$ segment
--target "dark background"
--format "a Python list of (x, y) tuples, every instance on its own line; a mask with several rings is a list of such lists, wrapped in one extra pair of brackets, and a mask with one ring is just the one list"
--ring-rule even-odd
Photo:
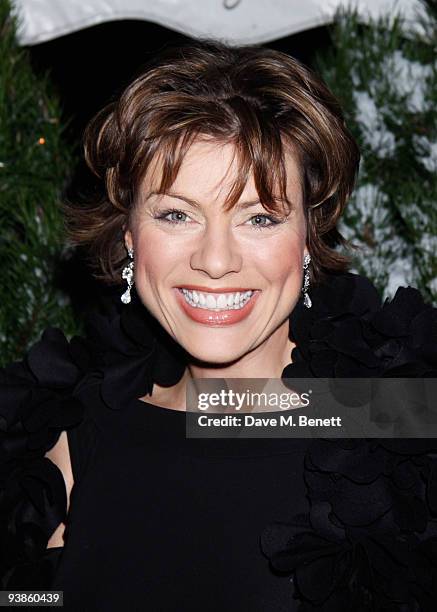
[[(114, 95), (122, 91), (151, 56), (167, 45), (189, 40), (188, 37), (153, 23), (142, 21), (127, 20), (110, 22), (89, 28), (29, 48), (32, 65), (37, 74), (50, 71), (51, 79), (59, 93), (64, 111), (64, 119), (71, 118), (71, 123), (66, 133), (74, 141), (79, 137), (88, 119), (106, 103)], [(322, 51), (330, 44), (328, 28), (320, 27), (264, 44), (264, 45), (290, 54), (311, 67), (317, 51)]]

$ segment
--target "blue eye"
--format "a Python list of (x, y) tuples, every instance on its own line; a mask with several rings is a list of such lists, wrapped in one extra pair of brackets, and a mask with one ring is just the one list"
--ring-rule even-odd
[(187, 217), (186, 213), (176, 209), (170, 209), (172, 210), (167, 210), (154, 217), (154, 218), (167, 223), (174, 224), (184, 223), (184, 220), (183, 220), (179, 218), (167, 219), (166, 216), (171, 215)]
[(187, 215), (181, 211), (174, 210), (176, 211), (171, 211), (169, 214), (173, 216), (174, 215), (176, 216), (171, 219), (171, 220), (178, 223), (183, 221), (184, 219), (179, 218), (182, 217), (187, 217)]
[(254, 219), (262, 219), (267, 220), (270, 222), (268, 224), (264, 223), (257, 223), (252, 226), (258, 229), (271, 228), (278, 224), (279, 222), (280, 221), (271, 215), (263, 214), (258, 214), (251, 217), (250, 222)]

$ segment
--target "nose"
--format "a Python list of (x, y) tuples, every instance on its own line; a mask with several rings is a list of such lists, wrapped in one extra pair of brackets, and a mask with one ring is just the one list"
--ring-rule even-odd
[(191, 269), (202, 272), (212, 278), (220, 278), (231, 272), (240, 272), (242, 264), (242, 255), (236, 240), (230, 229), (227, 225), (216, 222), (206, 226), (201, 238), (199, 238), (190, 260)]

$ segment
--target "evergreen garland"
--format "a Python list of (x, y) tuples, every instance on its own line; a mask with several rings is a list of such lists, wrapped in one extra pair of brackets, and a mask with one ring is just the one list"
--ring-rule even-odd
[(384, 297), (392, 297), (399, 285), (417, 287), (428, 301), (437, 302), (437, 58), (437, 0), (427, 0), (423, 2), (424, 11), (412, 28), (399, 16), (384, 17), (364, 25), (354, 10), (339, 10), (332, 29), (333, 51), (324, 57), (318, 57), (317, 68), (344, 106), (347, 122), (360, 146), (363, 155), (357, 189), (348, 205), (339, 230), (360, 249), (354, 252), (354, 270), (372, 279)]
[(59, 326), (68, 334), (76, 333), (77, 327), (67, 294), (58, 288), (59, 263), (65, 254), (63, 248), (63, 228), (60, 206), (61, 193), (72, 167), (72, 156), (62, 137), (63, 130), (60, 121), (60, 106), (47, 78), (38, 77), (33, 73), (27, 52), (18, 46), (16, 39), (16, 18), (12, 16), (9, 0), (0, 0), (0, 263), (1, 267), (0, 284), (0, 366), (21, 357), (27, 348), (40, 337), (44, 328), (50, 325)]

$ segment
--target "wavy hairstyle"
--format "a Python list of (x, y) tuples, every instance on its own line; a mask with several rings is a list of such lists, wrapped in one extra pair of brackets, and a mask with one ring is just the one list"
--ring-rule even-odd
[(360, 158), (358, 147), (346, 126), (339, 103), (321, 79), (296, 60), (283, 53), (257, 46), (232, 47), (215, 41), (202, 40), (165, 50), (144, 69), (116, 100), (112, 101), (89, 122), (84, 134), (85, 159), (91, 170), (102, 181), (103, 195), (83, 204), (71, 201), (64, 205), (67, 233), (72, 244), (87, 245), (94, 275), (108, 283), (121, 283), (120, 271), (127, 261), (123, 235), (133, 209), (140, 184), (149, 167), (159, 159), (163, 176), (158, 192), (166, 194), (176, 177), (186, 152), (196, 138), (211, 138), (221, 143), (233, 143), (237, 154), (238, 168), (236, 180), (226, 198), (224, 210), (229, 210), (237, 203), (251, 172), (262, 205), (269, 212), (278, 214), (278, 207), (287, 203), (284, 156), (290, 146), (300, 167), (304, 206), (308, 229), (307, 244), (312, 257), (311, 280), (316, 283), (322, 280), (326, 271), (345, 271), (350, 265), (350, 257), (335, 250), (337, 246), (351, 246), (337, 229), (337, 224), (354, 186)]

